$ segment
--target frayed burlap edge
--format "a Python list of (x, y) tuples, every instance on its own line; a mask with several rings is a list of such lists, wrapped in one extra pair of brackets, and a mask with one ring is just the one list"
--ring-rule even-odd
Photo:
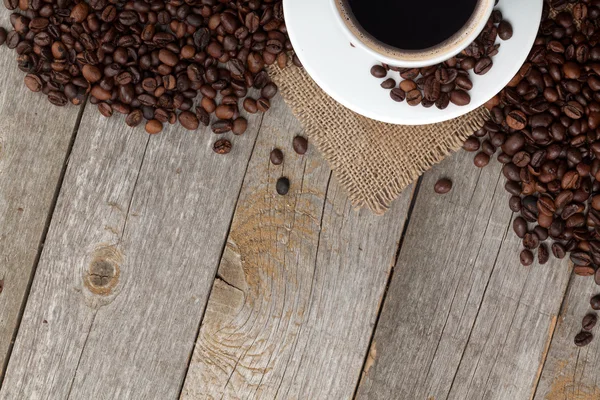
[(460, 148), (464, 141), (475, 131), (481, 128), (490, 115), (484, 106), (462, 117), (442, 123), (422, 126), (406, 126), (386, 124), (363, 117), (345, 108), (323, 92), (304, 70), (293, 66), (282, 70), (271, 65), (269, 72), (273, 80), (277, 84), (284, 99), (303, 126), (311, 140), (323, 154), (340, 183), (346, 190), (354, 207), (367, 207), (377, 214), (383, 214), (406, 187), (416, 180), (421, 174), (443, 160), (448, 154)]

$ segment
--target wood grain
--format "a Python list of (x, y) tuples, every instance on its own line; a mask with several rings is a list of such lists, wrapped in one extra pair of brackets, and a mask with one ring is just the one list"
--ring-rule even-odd
[[(366, 211), (353, 211), (345, 194), (316, 150), (311, 147), (307, 155), (299, 157), (291, 149), (291, 137), (302, 132), (298, 123), (287, 108), (282, 107), (266, 117), (247, 174), (225, 252), (208, 305), (182, 394), (181, 399), (220, 398), (338, 399), (351, 397), (360, 375), (378, 308), (395, 255), (412, 192), (408, 189), (384, 218), (377, 217)], [(289, 176), (293, 188), (287, 197), (277, 196), (272, 188), (281, 175)], [(285, 164), (279, 167), (268, 164), (268, 156), (274, 144), (285, 151)]]
[(587, 313), (598, 313), (591, 309), (589, 301), (592, 296), (598, 294), (600, 290), (592, 278), (587, 277), (572, 276), (570, 284), (558, 320), (557, 325), (535, 395), (535, 399), (556, 400), (595, 400), (600, 398), (600, 379), (598, 375), (598, 365), (600, 365), (600, 342), (598, 338), (598, 326), (592, 331), (596, 337), (590, 345), (582, 348), (574, 346), (574, 337), (581, 329), (581, 320)]
[[(558, 312), (569, 274), (567, 262), (554, 261), (543, 266), (521, 267), (518, 258), (521, 245), (511, 229), (511, 213), (507, 206), (508, 196), (503, 189), (504, 181), (497, 162), (477, 173), (472, 165), (472, 155), (460, 151), (425, 175), (417, 200), (375, 335), (376, 355), (358, 390), (358, 399), (482, 399), (527, 398), (531, 395), (549, 338), (550, 328)], [(441, 176), (449, 176), (454, 182), (454, 189), (442, 197), (433, 193), (433, 185)]]
[[(0, 50), (0, 134), (0, 281), (4, 282), (0, 295), (0, 381), (8, 352), (19, 322), (19, 317), (40, 249), (41, 243), (68, 152), (80, 109), (72, 105), (62, 108), (52, 106), (45, 96), (28, 91), (23, 82), (25, 74), (17, 68), (16, 53), (3, 46)], [(9, 12), (1, 12), (0, 17), (0, 26), (10, 26)]]
[(175, 398), (179, 393), (200, 321), (219, 261), (243, 178), (260, 123), (260, 116), (251, 117), (249, 131), (243, 136), (234, 138), (234, 149), (228, 156), (219, 156), (210, 149), (216, 136), (207, 129), (191, 132), (171, 126), (158, 135), (149, 137), (142, 129), (127, 129), (122, 118), (104, 119), (91, 108), (84, 115), (38, 269), (0, 395), (1, 399), (54, 399)]

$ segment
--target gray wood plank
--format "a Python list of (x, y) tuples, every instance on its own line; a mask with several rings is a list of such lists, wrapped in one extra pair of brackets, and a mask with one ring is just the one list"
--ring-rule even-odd
[[(507, 206), (508, 196), (503, 189), (504, 181), (497, 162), (479, 172), (472, 165), (472, 155), (460, 151), (425, 175), (419, 193), (382, 313), (374, 337), (375, 356), (358, 389), (358, 399), (488, 399), (529, 398), (532, 394), (543, 357), (569, 276), (567, 262), (553, 261), (543, 266), (521, 267), (518, 257), (520, 244), (511, 227), (512, 214)], [(453, 191), (444, 196), (434, 195), (433, 184), (442, 176), (452, 177), (454, 184)]]
[[(299, 158), (291, 149), (291, 138), (302, 130), (287, 109), (281, 111), (289, 114), (280, 122), (266, 116), (247, 174), (227, 245), (211, 295), (182, 394), (181, 399), (222, 398), (340, 399), (352, 397), (359, 378), (379, 306), (395, 256), (411, 197), (411, 190), (407, 190), (385, 217), (377, 217), (367, 211), (353, 210), (345, 194), (319, 154), (312, 147), (307, 155)], [(272, 188), (281, 175), (287, 175), (292, 182), (291, 195), (278, 197)], [(273, 144), (285, 150), (286, 163), (279, 168), (268, 163)]]
[(563, 400), (595, 400), (600, 398), (600, 379), (598, 375), (598, 367), (600, 363), (600, 342), (598, 338), (598, 326), (593, 331), (596, 337), (592, 343), (586, 347), (580, 349), (573, 344), (574, 336), (580, 331), (582, 318), (588, 313), (593, 313), (589, 301), (591, 296), (600, 293), (600, 290), (592, 278), (586, 277), (573, 276), (559, 316), (557, 322), (557, 326), (547, 356), (534, 399)]
[(216, 155), (211, 148), (216, 136), (207, 129), (191, 132), (171, 126), (158, 135), (150, 137), (141, 129), (127, 129), (122, 118), (103, 119), (95, 109), (88, 109), (84, 115), (31, 292), (0, 395), (2, 399), (54, 399), (175, 398), (179, 393), (200, 321), (219, 261), (244, 175), (260, 123), (260, 116), (251, 117), (249, 132), (234, 139), (234, 150), (227, 156)]
[[(80, 108), (73, 106), (59, 108), (51, 105), (44, 96), (28, 91), (23, 82), (25, 74), (17, 68), (16, 53), (3, 46), (0, 50), (0, 134), (0, 281), (4, 282), (0, 295), (0, 381), (8, 352), (19, 322), (19, 317), (39, 252), (41, 242), (70, 145)], [(10, 13), (4, 10), (0, 15), (0, 26), (10, 26), (9, 19)]]

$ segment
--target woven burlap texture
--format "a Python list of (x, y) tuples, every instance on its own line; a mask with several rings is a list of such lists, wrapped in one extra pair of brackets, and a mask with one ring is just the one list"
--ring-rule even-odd
[(303, 69), (291, 66), (282, 70), (276, 67), (270, 67), (269, 72), (273, 80), (277, 84), (284, 99), (303, 126), (312, 143), (316, 145), (327, 161), (355, 207), (367, 207), (377, 214), (383, 214), (406, 187), (416, 180), (421, 174), (459, 148), (469, 135), (482, 127), (489, 115), (486, 109), (482, 107), (462, 117), (443, 123), (421, 126), (404, 126), (381, 123), (359, 115), (342, 106), (326, 94), (309, 76)]

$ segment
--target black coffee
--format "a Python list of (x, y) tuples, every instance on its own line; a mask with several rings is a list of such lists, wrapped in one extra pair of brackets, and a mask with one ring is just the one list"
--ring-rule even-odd
[(472, 15), (474, 11), (478, 0), (347, 0), (353, 15), (364, 30), (379, 41), (393, 47), (405, 50), (420, 50), (429, 48), (444, 42), (464, 26)]

